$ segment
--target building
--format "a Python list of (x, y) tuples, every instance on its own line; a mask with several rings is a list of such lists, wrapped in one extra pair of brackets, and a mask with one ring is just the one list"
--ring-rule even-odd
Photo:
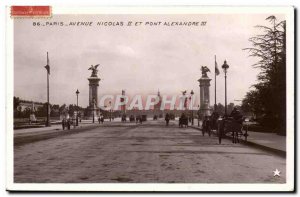
[(29, 101), (21, 100), (18, 106), (18, 110), (22, 112), (26, 110), (27, 109), (29, 109), (33, 112), (39, 110), (37, 109), (43, 107), (44, 104), (39, 102)]

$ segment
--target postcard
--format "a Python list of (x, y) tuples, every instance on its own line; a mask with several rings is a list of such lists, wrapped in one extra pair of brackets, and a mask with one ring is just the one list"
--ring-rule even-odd
[(208, 6), (121, 7), (59, 7), (51, 6), (7, 6), (6, 84), (7, 187), (7, 191), (120, 191), (169, 192), (181, 191), (188, 192), (256, 191), (265, 192), (293, 192), (295, 180), (294, 89), (294, 7)]

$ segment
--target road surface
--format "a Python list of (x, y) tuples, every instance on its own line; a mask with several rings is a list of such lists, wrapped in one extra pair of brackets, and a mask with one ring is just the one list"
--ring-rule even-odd
[[(82, 131), (60, 135), (47, 139), (25, 142), (14, 146), (14, 183), (125, 183), (242, 183), (285, 183), (286, 159), (264, 151), (240, 144), (232, 144), (230, 140), (223, 140), (220, 146), (216, 137), (202, 136), (200, 131), (190, 128), (178, 128), (177, 122), (171, 122), (169, 127), (165, 126), (163, 121), (149, 121), (142, 124), (107, 122), (103, 125), (98, 125), (82, 128)], [(280, 176), (273, 176), (273, 172), (277, 169), (281, 171)]]

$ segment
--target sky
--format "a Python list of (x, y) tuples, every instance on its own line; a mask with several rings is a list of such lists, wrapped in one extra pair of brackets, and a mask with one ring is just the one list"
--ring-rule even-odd
[[(14, 95), (22, 99), (42, 102), (46, 102), (47, 97), (46, 82), (46, 53), (49, 52), (50, 66), (51, 70), (50, 77), (50, 104), (76, 104), (76, 90), (79, 89), (79, 105), (84, 107), (88, 106), (89, 87), (87, 78), (92, 74), (88, 69), (91, 65), (100, 64), (98, 74), (101, 79), (98, 91), (98, 97), (108, 94), (121, 94), (121, 89), (125, 90), (127, 95), (132, 96), (139, 94), (145, 95), (150, 94), (156, 94), (159, 88), (161, 95), (180, 95), (182, 90), (194, 91), (197, 100), (200, 90), (198, 80), (201, 76), (200, 66), (207, 66), (212, 71), (207, 75), (212, 79), (210, 90), (210, 104), (214, 104), (214, 70), (215, 54), (220, 73), (217, 77), (217, 103), (224, 103), (225, 88), (224, 83), (224, 73), (221, 68), (225, 59), (229, 65), (227, 87), (228, 103), (233, 102), (238, 105), (253, 84), (257, 83), (256, 77), (260, 70), (251, 67), (258, 59), (249, 56), (248, 52), (241, 49), (251, 47), (248, 38), (264, 32), (253, 26), (270, 24), (265, 20), (269, 15), (262, 14), (209, 14), (192, 15), (56, 15), (49, 19), (26, 19), (14, 21)], [(192, 21), (206, 21), (206, 26), (153, 26), (145, 25), (145, 22), (160, 22)], [(68, 24), (72, 22), (93, 22), (93, 26), (33, 26), (38, 22), (45, 25), (47, 21)], [(123, 22), (124, 26), (97, 26), (96, 22)], [(128, 21), (137, 22), (144, 22), (138, 26), (126, 26)], [(275, 16), (280, 20), (284, 20), (284, 15)]]

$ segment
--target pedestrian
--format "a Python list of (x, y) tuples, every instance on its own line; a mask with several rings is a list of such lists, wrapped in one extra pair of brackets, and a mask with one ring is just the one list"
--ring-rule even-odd
[(101, 120), (100, 115), (98, 119), (99, 124), (101, 124)]
[(169, 122), (170, 118), (168, 112), (165, 117), (166, 125), (167, 127), (169, 124)]
[(105, 116), (101, 115), (101, 122), (103, 125), (104, 121), (104, 117)]
[(70, 130), (71, 123), (70, 122), (70, 118), (69, 120), (68, 118), (67, 123), (68, 130)]
[(62, 123), (62, 128), (64, 131), (65, 127), (65, 118), (63, 118)]
[(180, 118), (179, 119), (179, 126), (181, 127), (186, 126), (184, 127), (188, 127), (188, 119), (184, 113), (182, 113)]

